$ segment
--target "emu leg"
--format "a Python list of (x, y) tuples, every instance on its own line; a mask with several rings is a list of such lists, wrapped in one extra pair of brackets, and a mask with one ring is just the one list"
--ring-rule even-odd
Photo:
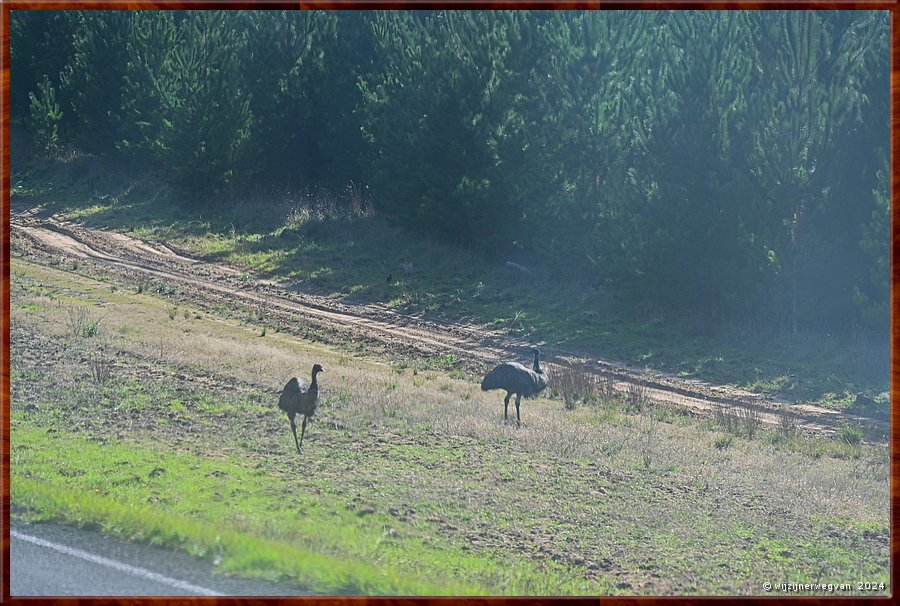
[(304, 416), (302, 421), (301, 432), (300, 443), (299, 441), (298, 451), (302, 451), (302, 445), (303, 437), (305, 433), (305, 429), (307, 424), (308, 417)]
[(508, 417), (508, 411), (509, 401), (512, 394), (511, 392), (508, 392), (504, 400), (504, 419), (506, 420)]
[(521, 424), (520, 415), (520, 408), (521, 394), (517, 394), (516, 403), (515, 401), (516, 406), (517, 424)]
[(294, 415), (289, 415), (289, 419), (291, 424), (291, 427), (295, 441), (295, 445), (297, 448), (298, 452), (302, 452), (300, 448), (300, 445), (297, 440), (296, 428), (295, 419)]

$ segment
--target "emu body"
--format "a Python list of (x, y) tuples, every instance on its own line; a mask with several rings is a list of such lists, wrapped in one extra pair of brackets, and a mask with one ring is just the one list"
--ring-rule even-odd
[(504, 419), (508, 419), (508, 408), (511, 395), (516, 394), (516, 412), (517, 422), (521, 423), (520, 414), (520, 401), (523, 396), (527, 397), (537, 394), (547, 386), (547, 377), (541, 368), (539, 358), (541, 351), (535, 348), (532, 352), (534, 356), (533, 367), (530, 369), (517, 362), (505, 362), (497, 366), (485, 375), (480, 388), (484, 391), (499, 389), (507, 391), (504, 401)]
[[(302, 443), (308, 419), (313, 415), (316, 409), (318, 393), (317, 374), (324, 371), (321, 365), (315, 364), (312, 369), (312, 375), (310, 383), (296, 377), (291, 378), (282, 390), (279, 400), (279, 408), (285, 412), (288, 416), (298, 452), (302, 454)], [(297, 414), (303, 415), (300, 440), (297, 439), (295, 418)]]

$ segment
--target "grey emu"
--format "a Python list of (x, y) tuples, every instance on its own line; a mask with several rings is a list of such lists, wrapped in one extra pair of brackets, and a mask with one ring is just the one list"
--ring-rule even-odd
[(539, 358), (541, 351), (533, 347), (532, 352), (534, 356), (533, 367), (530, 369), (517, 362), (506, 362), (499, 365), (485, 375), (481, 385), (482, 390), (502, 389), (507, 392), (504, 402), (504, 419), (508, 418), (508, 406), (511, 395), (516, 394), (516, 408), (517, 422), (521, 424), (520, 415), (520, 401), (523, 396), (527, 397), (537, 394), (547, 386), (547, 377), (541, 368)]
[[(298, 452), (302, 454), (302, 443), (308, 419), (314, 414), (316, 408), (318, 392), (317, 374), (324, 371), (320, 364), (315, 364), (312, 368), (312, 379), (311, 384), (296, 377), (290, 379), (283, 389), (279, 399), (279, 408), (285, 412), (288, 416)], [(297, 414), (303, 415), (300, 440), (297, 440), (295, 418)]]

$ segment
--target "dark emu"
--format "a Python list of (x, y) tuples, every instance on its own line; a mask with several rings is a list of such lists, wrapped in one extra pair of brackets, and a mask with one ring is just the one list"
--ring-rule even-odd
[[(310, 383), (296, 377), (291, 378), (282, 390), (279, 400), (279, 408), (285, 412), (288, 416), (298, 452), (302, 453), (302, 443), (308, 419), (313, 416), (317, 405), (318, 389), (317, 374), (324, 371), (320, 364), (315, 364), (312, 369), (312, 378)], [(295, 417), (299, 414), (303, 416), (300, 440), (297, 440)]]
[(532, 352), (534, 357), (532, 369), (517, 362), (504, 362), (497, 366), (485, 375), (481, 385), (483, 391), (498, 389), (506, 390), (507, 394), (504, 399), (504, 419), (508, 419), (508, 409), (510, 397), (516, 393), (516, 412), (517, 422), (521, 424), (520, 413), (520, 404), (521, 398), (537, 394), (547, 386), (547, 377), (540, 365), (541, 350), (533, 347)]

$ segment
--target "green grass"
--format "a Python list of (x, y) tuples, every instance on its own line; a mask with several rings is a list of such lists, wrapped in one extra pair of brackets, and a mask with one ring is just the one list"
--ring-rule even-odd
[[(302, 460), (293, 454), (282, 423), (274, 439), (266, 435), (271, 408), (254, 415), (239, 414), (237, 403), (223, 424), (210, 424), (211, 434), (174, 433), (159, 424), (139, 423), (136, 436), (116, 438), (117, 425), (104, 429), (103, 416), (121, 420), (121, 413), (86, 396), (88, 385), (51, 389), (36, 413), (12, 412), (13, 503), (29, 516), (92, 525), (123, 537), (165, 544), (220, 561), (223, 570), (249, 576), (292, 579), (323, 591), (429, 592), (414, 583), (390, 590), (352, 575), (354, 580), (315, 580), (315, 567), (305, 577), (275, 565), (256, 548), (283, 558), (282, 543), (357, 562), (395, 563), (401, 577), (445, 578), (466, 585), (455, 592), (593, 594), (647, 592), (635, 579), (652, 570), (657, 580), (678, 579), (680, 593), (728, 593), (759, 588), (734, 584), (775, 577), (785, 562), (767, 551), (747, 552), (742, 537), (729, 530), (728, 521), (742, 518), (752, 538), (767, 536), (773, 541), (789, 542), (803, 523), (800, 502), (784, 501), (786, 519), (777, 522), (748, 504), (745, 487), (733, 494), (725, 481), (735, 473), (708, 467), (703, 448), (684, 456), (684, 435), (655, 432), (657, 461), (679, 461), (679, 465), (644, 464), (626, 452), (600, 461), (584, 456), (561, 457), (525, 450), (514, 438), (442, 436), (431, 426), (410, 419), (409, 403), (398, 401), (379, 429), (362, 422), (348, 434), (318, 423)], [(837, 578), (850, 548), (857, 562), (865, 562), (866, 578), (888, 579), (863, 536), (886, 536), (886, 522), (855, 517), (813, 520), (815, 540), (797, 546), (791, 570), (805, 571), (810, 556), (851, 520), (859, 532), (825, 554), (829, 578)], [(174, 411), (204, 427), (218, 414), (201, 405), (216, 399), (172, 399), (163, 385), (121, 391), (148, 395), (143, 419), (153, 419)], [(605, 573), (589, 581), (565, 552), (605, 554), (596, 558), (633, 572), (617, 583)], [(631, 440), (646, 431), (669, 432), (679, 429), (628, 414)], [(567, 565), (543, 564), (528, 543), (517, 547), (523, 536), (538, 538), (550, 557), (566, 557)], [(760, 456), (760, 444), (728, 436), (738, 459)], [(239, 538), (212, 540), (207, 527), (220, 523), (241, 533)], [(94, 429), (71, 434), (63, 430), (85, 415), (95, 420)], [(801, 473), (822, 482), (833, 474), (827, 464)], [(357, 414), (341, 415), (327, 403), (320, 416), (351, 422)], [(715, 474), (706, 482), (692, 481), (704, 469)], [(766, 477), (749, 490), (767, 490), (772, 478)], [(14, 377), (16, 394), (26, 388), (18, 371)], [(459, 528), (461, 536), (447, 538), (441, 528)], [(646, 534), (649, 520), (665, 531)], [(175, 529), (169, 534), (155, 528), (158, 521)], [(397, 551), (385, 551), (384, 541), (396, 542)], [(830, 497), (813, 507), (834, 507)], [(392, 395), (404, 389), (402, 383), (386, 392)], [(224, 540), (230, 546), (227, 554), (217, 545)], [(270, 444), (261, 457), (260, 440)], [(340, 564), (326, 559), (329, 571)], [(840, 497), (853, 495), (849, 486)], [(67, 397), (82, 402), (73, 407)]]
[[(405, 577), (389, 564), (375, 566), (352, 558), (362, 550), (383, 551), (386, 559), (396, 559), (396, 547), (381, 541), (383, 532), (375, 524), (361, 523), (358, 517), (308, 495), (289, 494), (284, 486), (230, 460), (212, 461), (135, 444), (101, 444), (58, 432), (48, 445), (45, 430), (17, 426), (12, 490), (16, 507), (29, 513), (32, 519), (50, 518), (80, 525), (95, 526), (108, 533), (180, 549), (219, 562), (220, 571), (248, 576), (293, 580), (320, 592), (357, 594), (476, 593), (478, 586)], [(327, 543), (335, 553), (325, 554), (304, 545), (317, 546)], [(283, 503), (273, 502), (266, 497), (273, 493), (283, 494)]]
[[(33, 520), (48, 519), (97, 528), (114, 535), (179, 549), (216, 562), (221, 573), (294, 581), (319, 592), (345, 594), (470, 595), (492, 593), (569, 592), (587, 587), (530, 564), (469, 554), (380, 512), (355, 511), (355, 506), (324, 495), (319, 490), (299, 489), (303, 482), (274, 478), (263, 468), (249, 466), (231, 457), (207, 458), (141, 443), (98, 441), (56, 431), (49, 440), (46, 430), (18, 418), (14, 418), (12, 497), (17, 513)], [(486, 584), (491, 579), (503, 579), (503, 586)]]
[(775, 431), (767, 434), (765, 440), (780, 451), (798, 453), (816, 459), (824, 457), (834, 459), (857, 459), (862, 456), (864, 450), (857, 444), (850, 444), (842, 439), (834, 440), (828, 439), (818, 436), (787, 435), (781, 432)]

